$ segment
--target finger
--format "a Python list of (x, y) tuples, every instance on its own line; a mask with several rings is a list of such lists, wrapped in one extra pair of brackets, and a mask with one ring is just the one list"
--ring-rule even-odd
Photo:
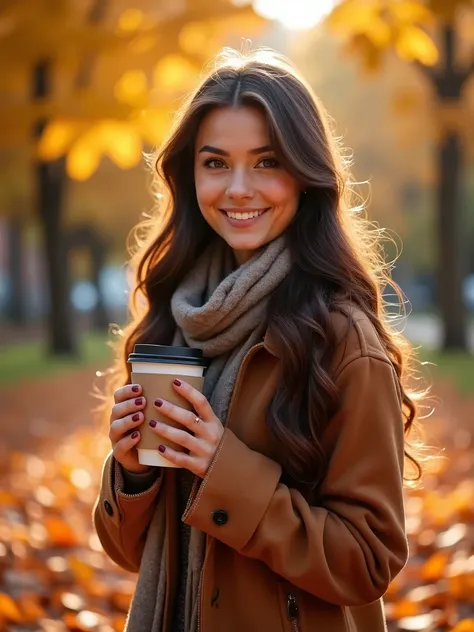
[(124, 417), (116, 420), (111, 423), (109, 430), (109, 437), (113, 444), (120, 440), (129, 430), (133, 429), (141, 424), (144, 420), (144, 416), (143, 412), (135, 412)]
[(141, 385), (135, 384), (128, 384), (117, 389), (114, 393), (114, 399), (115, 403), (125, 402), (126, 400), (135, 398), (142, 393), (142, 389)]
[(165, 457), (167, 460), (181, 468), (187, 469), (199, 477), (204, 478), (208, 467), (203, 459), (195, 458), (190, 455), (176, 451), (169, 447), (161, 444), (158, 448), (161, 456)]
[(206, 454), (206, 443), (198, 439), (185, 430), (179, 429), (157, 420), (150, 420), (149, 425), (155, 434), (156, 433), (159, 437), (165, 438), (178, 445), (188, 450), (193, 453), (201, 454)]
[(146, 404), (146, 400), (143, 396), (136, 398), (127, 400), (123, 402), (115, 404), (112, 408), (111, 415), (111, 421), (122, 418), (129, 414), (132, 414), (136, 412), (145, 408)]
[(123, 460), (128, 454), (132, 448), (136, 446), (140, 438), (140, 431), (135, 431), (132, 433), (124, 437), (116, 443), (113, 447), (113, 453), (116, 459), (119, 461)]
[(213, 410), (206, 397), (199, 391), (184, 381), (174, 380), (173, 385), (176, 391), (192, 404), (194, 409), (203, 420), (210, 420), (215, 417)]
[(195, 412), (189, 411), (162, 399), (157, 399), (154, 403), (155, 408), (161, 413), (186, 427), (196, 434), (201, 435), (205, 434), (204, 423), (202, 422), (196, 423), (197, 416)]

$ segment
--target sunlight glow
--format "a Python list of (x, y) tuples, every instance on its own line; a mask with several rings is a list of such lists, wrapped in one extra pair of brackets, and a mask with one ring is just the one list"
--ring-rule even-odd
[(292, 30), (312, 28), (324, 17), (329, 13), (335, 4), (335, 0), (254, 0), (253, 5), (256, 12), (265, 18), (278, 20), (285, 27)]

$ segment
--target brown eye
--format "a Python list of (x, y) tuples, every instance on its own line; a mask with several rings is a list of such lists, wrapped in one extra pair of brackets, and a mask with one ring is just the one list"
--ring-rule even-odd
[(207, 159), (204, 163), (204, 166), (213, 169), (225, 168), (225, 164), (222, 160), (213, 158), (209, 158), (211, 159)]
[(278, 167), (279, 165), (278, 161), (275, 158), (269, 157), (265, 158), (264, 158), (257, 164), (260, 165), (265, 169), (269, 169)]

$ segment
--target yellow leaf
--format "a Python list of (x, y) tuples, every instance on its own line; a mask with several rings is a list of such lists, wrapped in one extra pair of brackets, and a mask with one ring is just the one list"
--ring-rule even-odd
[(142, 111), (136, 121), (135, 126), (144, 140), (146, 142), (153, 145), (158, 145), (162, 143), (171, 126), (171, 119), (169, 113), (166, 109), (148, 109)]
[(120, 16), (118, 22), (118, 29), (125, 32), (130, 32), (137, 31), (142, 25), (144, 21), (144, 15), (142, 11), (138, 9), (131, 8), (124, 11)]
[(190, 55), (197, 55), (204, 50), (207, 50), (209, 38), (209, 30), (208, 26), (202, 22), (194, 21), (189, 21), (181, 29), (179, 35), (179, 45), (184, 52)]
[(154, 84), (159, 91), (171, 92), (178, 91), (187, 91), (193, 87), (197, 79), (197, 68), (185, 58), (179, 55), (171, 54), (166, 56), (155, 66), (154, 75)]
[(401, 58), (409, 62), (418, 61), (425, 65), (430, 66), (434, 65), (438, 61), (439, 55), (437, 47), (431, 37), (422, 29), (412, 25), (408, 25), (400, 29), (396, 43), (396, 48), (398, 53)]
[(12, 598), (8, 595), (4, 593), (0, 593), (0, 616), (1, 616), (10, 621), (21, 623), (22, 621), (22, 616), (18, 607)]
[(72, 178), (79, 181), (87, 180), (96, 170), (100, 162), (100, 152), (96, 146), (87, 141), (87, 139), (82, 138), (75, 142), (67, 156), (66, 166), (68, 175)]
[(140, 137), (130, 124), (122, 123), (116, 125), (111, 133), (108, 133), (112, 130), (104, 130), (104, 139), (107, 142), (102, 145), (104, 150), (110, 157), (114, 161), (116, 165), (122, 169), (127, 169), (137, 165), (140, 161), (142, 154), (142, 145)]
[(380, 16), (381, 4), (379, 0), (345, 0), (336, 5), (326, 19), (326, 23), (334, 30), (343, 34), (348, 35), (359, 33), (363, 33), (370, 29), (372, 21)]
[(373, 42), (373, 44), (380, 48), (384, 48), (388, 46), (391, 42), (392, 36), (392, 30), (387, 22), (377, 15), (369, 24), (366, 30), (366, 34), (369, 39)]
[(146, 103), (148, 94), (148, 84), (146, 74), (141, 70), (130, 70), (125, 73), (122, 76), (116, 84), (114, 89), (114, 93), (117, 99), (120, 101), (133, 106), (143, 107)]
[(428, 7), (418, 1), (410, 0), (399, 0), (396, 2), (388, 2), (387, 9), (398, 22), (409, 23), (432, 23), (434, 19), (433, 13), (429, 9)]
[(38, 155), (44, 160), (54, 160), (60, 157), (66, 153), (78, 133), (77, 126), (72, 123), (65, 121), (57, 120), (47, 125), (38, 144)]

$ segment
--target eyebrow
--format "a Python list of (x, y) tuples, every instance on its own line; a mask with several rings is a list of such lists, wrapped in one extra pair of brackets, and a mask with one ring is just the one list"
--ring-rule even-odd
[[(229, 153), (222, 149), (212, 146), (208, 145), (204, 145), (204, 146), (200, 148), (198, 153), (211, 153), (227, 157), (229, 156)], [(274, 149), (269, 145), (264, 145), (264, 146), (256, 148), (249, 150), (248, 154), (256, 155), (270, 151)]]

